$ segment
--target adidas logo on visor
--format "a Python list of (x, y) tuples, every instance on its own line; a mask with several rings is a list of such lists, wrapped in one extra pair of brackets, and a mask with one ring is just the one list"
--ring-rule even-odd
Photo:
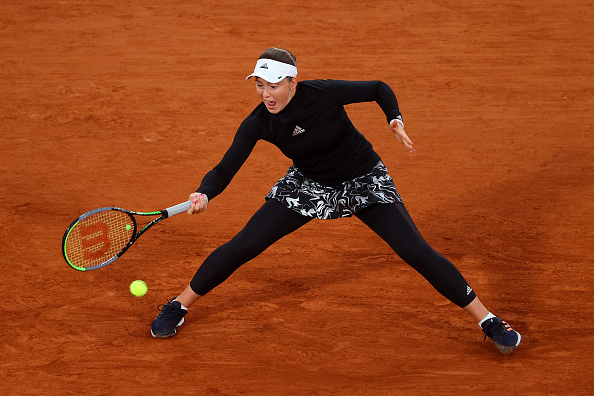
[(282, 78), (289, 77), (297, 77), (297, 70), (296, 66), (273, 60), (269, 59), (259, 59), (256, 64), (256, 66), (253, 73), (249, 75), (246, 79), (248, 79), (251, 77), (260, 77), (266, 79), (270, 79), (270, 82), (279, 82)]

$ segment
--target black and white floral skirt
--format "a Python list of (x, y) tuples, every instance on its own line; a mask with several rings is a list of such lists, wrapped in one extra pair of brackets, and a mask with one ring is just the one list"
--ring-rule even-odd
[(276, 199), (289, 208), (305, 216), (321, 219), (334, 219), (351, 216), (355, 213), (373, 204), (381, 203), (382, 204), (403, 202), (395, 187), (393, 180), (388, 174), (386, 166), (380, 161), (370, 172), (362, 176), (344, 182), (337, 186), (324, 186), (304, 176), (294, 164), (288, 169), (287, 174), (276, 183), (266, 197), (266, 199)]

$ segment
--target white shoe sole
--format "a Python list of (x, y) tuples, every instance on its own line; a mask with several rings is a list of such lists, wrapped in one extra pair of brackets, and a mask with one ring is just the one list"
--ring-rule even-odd
[(173, 337), (177, 332), (177, 327), (181, 326), (184, 322), (185, 318), (182, 317), (181, 321), (176, 325), (176, 330), (175, 328), (173, 334), (162, 336), (164, 335), (155, 335), (151, 328), (151, 335), (155, 338), (159, 338), (163, 339)]

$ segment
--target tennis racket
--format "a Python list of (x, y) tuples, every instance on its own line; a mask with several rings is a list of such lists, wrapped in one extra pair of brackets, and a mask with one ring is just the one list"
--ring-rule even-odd
[[(156, 212), (135, 212), (115, 207), (104, 207), (87, 212), (72, 222), (67, 229), (62, 239), (62, 252), (67, 263), (76, 270), (85, 271), (101, 268), (113, 262), (125, 253), (136, 240), (150, 228), (164, 219), (188, 210), (192, 204), (191, 200)], [(159, 216), (139, 230), (135, 216)]]

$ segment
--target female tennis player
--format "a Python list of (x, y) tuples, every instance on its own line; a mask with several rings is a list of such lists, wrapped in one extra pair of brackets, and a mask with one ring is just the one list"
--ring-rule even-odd
[(189, 196), (194, 203), (187, 213), (201, 213), (207, 208), (208, 202), (223, 191), (248, 157), (258, 140), (265, 140), (277, 146), (293, 163), (285, 175), (273, 186), (264, 203), (238, 234), (207, 257), (185, 290), (171, 301), (159, 307), (160, 312), (153, 322), (151, 332), (154, 337), (167, 338), (175, 335), (191, 305), (229, 277), (239, 267), (257, 256), (279, 239), (315, 219), (334, 219), (354, 215), (381, 237), (406, 262), (422, 275), (439, 293), (474, 317), (483, 331), (504, 355), (519, 346), (521, 336), (504, 321), (487, 310), (465, 279), (451, 262), (434, 250), (421, 236), (408, 213), (385, 166), (371, 144), (352, 124), (344, 108), (346, 104), (375, 101), (385, 113), (390, 130), (398, 141), (411, 153), (415, 153), (413, 143), (407, 135), (395, 95), (388, 85), (380, 81), (349, 81), (327, 80), (298, 81), (296, 58), (290, 51), (270, 47), (259, 57), (254, 72), (245, 79), (254, 78), (256, 91), (262, 101), (241, 124), (230, 147), (218, 165), (206, 174), (196, 192)]

